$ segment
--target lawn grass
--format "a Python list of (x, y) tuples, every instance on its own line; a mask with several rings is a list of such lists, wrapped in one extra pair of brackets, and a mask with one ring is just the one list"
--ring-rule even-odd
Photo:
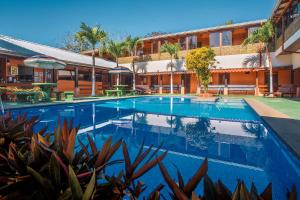
[(265, 104), (291, 117), (291, 118), (300, 120), (300, 103), (299, 99), (298, 101), (290, 99), (282, 98), (271, 98), (258, 97), (254, 98)]
[(261, 97), (257, 97), (250, 95), (239, 96), (237, 95), (234, 95), (230, 96), (224, 96), (225, 99), (227, 97), (232, 98), (249, 98), (257, 100), (277, 110), (282, 113), (287, 115), (294, 119), (296, 119), (300, 120), (300, 99), (296, 100), (285, 98), (271, 98)]

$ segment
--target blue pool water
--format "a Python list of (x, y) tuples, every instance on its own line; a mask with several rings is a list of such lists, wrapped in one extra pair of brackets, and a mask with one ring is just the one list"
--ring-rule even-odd
[[(81, 125), (78, 138), (87, 143), (87, 134), (91, 135), (96, 142), (98, 147), (102, 145), (104, 140), (111, 136), (116, 140), (120, 138), (126, 141), (131, 155), (135, 155), (143, 141), (146, 147), (152, 145), (156, 147), (163, 143), (163, 149), (169, 150), (167, 157), (163, 161), (173, 177), (176, 178), (176, 169), (174, 165), (180, 170), (186, 180), (198, 169), (205, 157), (209, 157), (209, 176), (215, 181), (220, 178), (230, 189), (234, 190), (238, 179), (243, 179), (248, 187), (254, 182), (261, 193), (269, 182), (273, 182), (273, 199), (284, 199), (287, 188), (291, 188), (291, 184), (295, 184), (300, 192), (300, 161), (294, 157), (274, 134), (264, 124), (252, 109), (242, 100), (230, 100), (218, 102), (199, 102), (196, 98), (164, 97), (142, 97), (117, 100), (113, 100), (39, 107), (13, 110), (14, 114), (22, 112), (32, 116), (39, 115), (40, 121), (34, 129), (39, 129), (47, 125), (50, 132), (55, 127), (59, 116), (63, 119), (73, 119), (75, 123)], [(157, 167), (141, 178), (148, 186), (146, 193), (160, 182), (164, 182)], [(202, 192), (201, 183), (197, 191)], [(122, 166), (115, 166), (115, 171)], [(165, 187), (164, 194), (168, 193)]]

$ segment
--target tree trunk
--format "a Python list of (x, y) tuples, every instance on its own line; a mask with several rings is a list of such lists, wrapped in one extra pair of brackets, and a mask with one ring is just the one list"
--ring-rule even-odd
[(272, 96), (273, 96), (273, 68), (272, 64), (271, 55), (267, 46), (266, 47), (266, 52), (269, 64), (269, 76), (270, 74), (269, 79), (269, 95)]
[(173, 61), (171, 57), (171, 70), (170, 83), (170, 88), (171, 86), (170, 90), (170, 94), (171, 94), (175, 93), (173, 91)]
[[(133, 69), (133, 90), (136, 90), (136, 76), (135, 69)], [(134, 67), (133, 66), (133, 68), (134, 68)]]
[(136, 81), (135, 66), (134, 57), (134, 53), (132, 53), (132, 60), (133, 58), (132, 63), (133, 78), (133, 90), (136, 90)]
[(199, 95), (201, 94), (201, 86), (200, 77), (197, 73), (197, 87), (196, 94)]
[[(119, 73), (118, 72), (117, 79), (117, 84), (115, 85), (120, 85), (121, 74)], [(116, 58), (117, 69), (119, 67), (118, 60), (118, 58)]]
[(91, 96), (95, 96), (95, 47), (93, 47), (92, 60), (92, 92)]

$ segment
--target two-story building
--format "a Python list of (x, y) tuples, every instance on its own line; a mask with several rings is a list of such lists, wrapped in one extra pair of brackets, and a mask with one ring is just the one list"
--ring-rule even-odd
[(275, 46), (274, 51), (275, 51), (274, 56), (278, 58), (284, 56), (287, 62), (292, 68), (292, 73), (291, 84), (298, 86), (300, 86), (300, 0), (278, 0), (272, 14), (271, 18), (275, 24), (276, 28)]
[[(167, 92), (170, 84), (170, 58), (168, 54), (160, 52), (160, 47), (165, 43), (178, 43), (181, 49), (173, 67), (174, 73), (174, 84), (175, 92), (180, 93), (195, 93), (197, 89), (197, 84), (196, 75), (192, 72), (185, 69), (185, 58), (189, 50), (206, 46), (212, 48), (216, 54), (216, 62), (211, 68), (212, 77), (209, 88), (213, 92), (219, 92), (219, 89), (225, 86), (229, 88), (229, 93), (251, 93), (260, 94), (267, 93), (269, 81), (268, 62), (264, 53), (261, 54), (262, 44), (256, 44), (244, 46), (242, 44), (245, 39), (255, 30), (263, 24), (266, 20), (254, 21), (220, 26), (169, 34), (165, 34), (152, 37), (142, 38), (143, 44), (138, 48), (136, 57), (137, 85), (146, 85), (158, 92)], [(272, 61), (274, 69), (274, 81), (275, 91), (280, 85), (290, 84), (294, 82), (292, 66), (285, 54), (277, 56), (272, 52)], [(120, 57), (119, 62), (126, 67), (131, 68), (132, 57)]]

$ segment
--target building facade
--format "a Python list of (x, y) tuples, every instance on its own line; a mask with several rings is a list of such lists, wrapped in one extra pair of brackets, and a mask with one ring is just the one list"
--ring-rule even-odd
[[(227, 94), (230, 93), (241, 93), (262, 95), (268, 92), (269, 78), (268, 61), (263, 53), (261, 53), (262, 44), (256, 44), (244, 46), (242, 44), (245, 39), (255, 30), (263, 24), (266, 20), (255, 21), (214, 27), (196, 30), (177, 33), (160, 35), (141, 39), (144, 44), (137, 48), (137, 56), (135, 54), (137, 74), (137, 85), (141, 85), (149, 87), (158, 92), (169, 92), (170, 78), (170, 56), (166, 53), (160, 53), (160, 47), (165, 43), (178, 43), (181, 49), (173, 67), (174, 73), (174, 91), (178, 93), (195, 93), (198, 86), (196, 76), (193, 72), (187, 71), (185, 67), (185, 58), (189, 50), (196, 49), (202, 47), (210, 47), (215, 51), (216, 57), (216, 62), (211, 68), (211, 72), (212, 76), (209, 87), (210, 92), (220, 92), (220, 89)], [(277, 56), (273, 51), (272, 56), (274, 83), (275, 92), (281, 86), (295, 83), (294, 79), (293, 66), (286, 55), (281, 55)], [(131, 69), (131, 62), (134, 57), (124, 56), (118, 60), (122, 65)], [(223, 91), (225, 87), (226, 91)]]
[[(87, 96), (91, 95), (92, 85), (91, 79), (92, 69), (92, 57), (56, 48), (30, 42), (6, 36), (0, 35), (0, 72), (1, 76), (0, 85), (2, 87), (10, 87), (29, 88), (33, 87), (31, 83), (53, 82), (57, 83), (57, 90), (61, 92), (68, 91), (74, 91), (77, 96)], [(43, 55), (51, 57), (66, 63), (65, 69), (61, 70), (55, 70), (32, 68), (24, 65), (24, 59), (37, 55)], [(100, 58), (96, 58), (96, 66), (95, 70), (96, 74), (96, 94), (102, 94), (105, 89), (109, 87), (109, 81), (110, 83), (108, 72), (111, 68), (115, 67), (115, 63)]]

